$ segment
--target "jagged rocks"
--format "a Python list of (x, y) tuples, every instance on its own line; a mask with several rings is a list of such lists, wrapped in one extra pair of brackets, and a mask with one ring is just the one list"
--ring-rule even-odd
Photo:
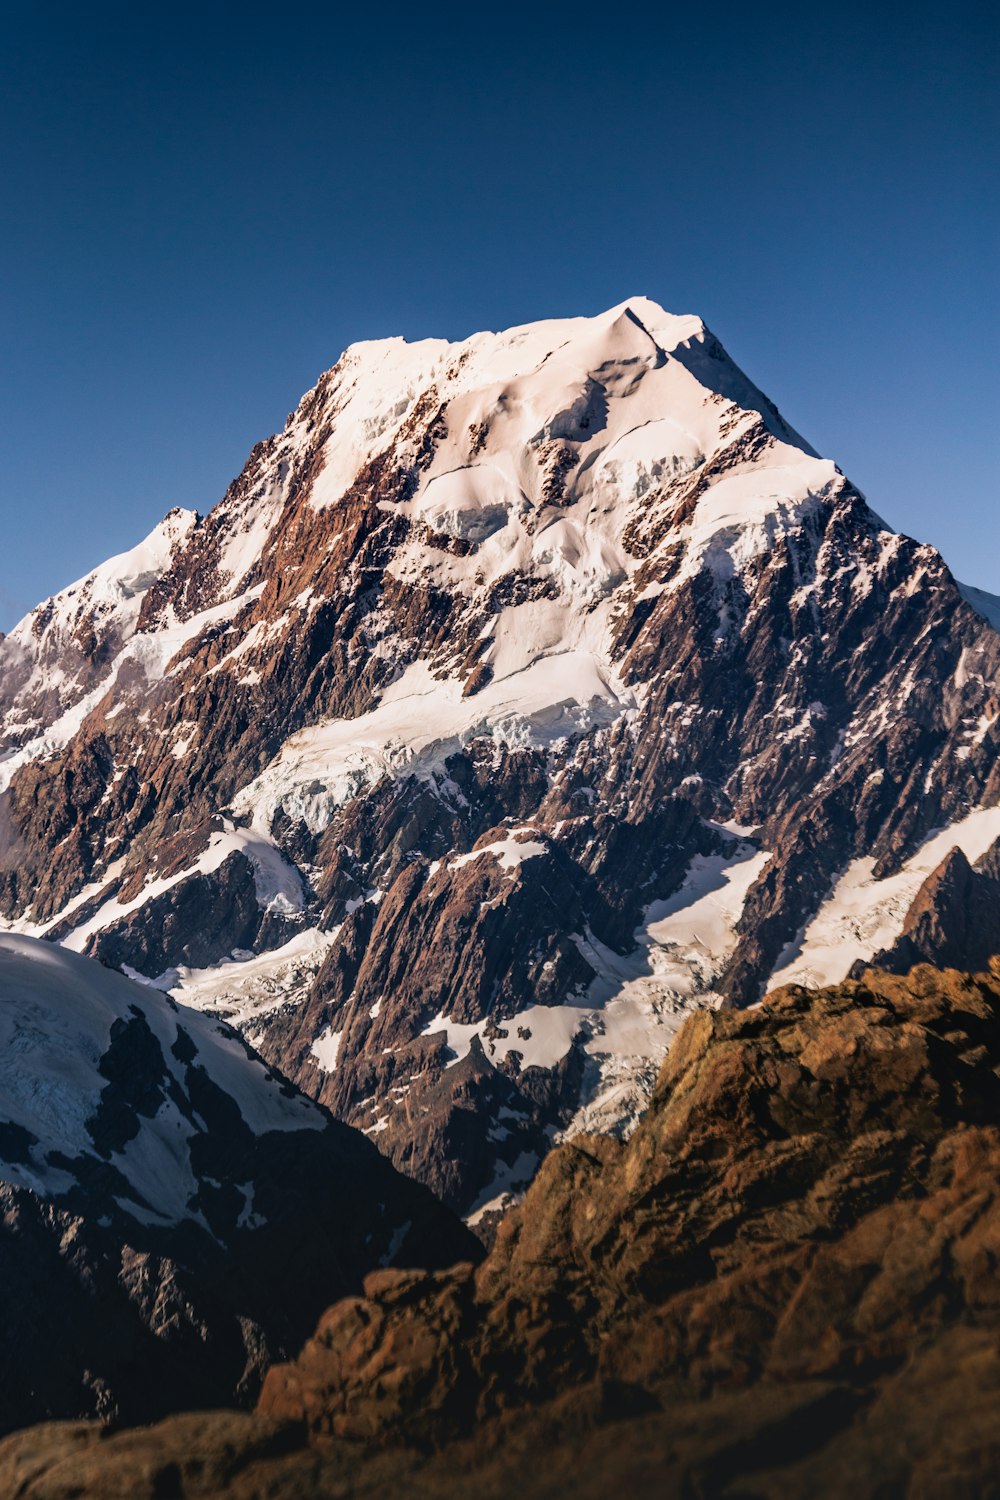
[(202, 968), (230, 955), (235, 950), (249, 950), (255, 942), (262, 921), (253, 869), (246, 857), (234, 851), (214, 873), (195, 874), (170, 887), (162, 896), (153, 898), (126, 917), (94, 933), (84, 951), (110, 967), (136, 970), (144, 975), (157, 976), (176, 964)]
[(121, 1494), (152, 1498), (167, 1472), (178, 1498), (222, 1494), (241, 1500), (451, 1495), (460, 1487), (487, 1497), (636, 1494), (799, 1500), (815, 1497), (913, 1495), (932, 1500), (994, 1493), (1000, 1314), (995, 1272), (1000, 1232), (1000, 978), (917, 969), (906, 979), (877, 973), (817, 994), (790, 987), (753, 1013), (704, 1015), (689, 1020), (670, 1054), (644, 1120), (629, 1143), (586, 1137), (549, 1154), (521, 1207), (506, 1218), (486, 1262), (441, 1273), (374, 1272), (362, 1296), (333, 1305), (296, 1362), (270, 1371), (256, 1417), (175, 1418), (151, 1431), (102, 1437), (96, 1428), (50, 1427), (16, 1435), (0, 1446), (0, 1481), (28, 1500)]
[(891, 947), (876, 954), (871, 963), (895, 973), (905, 973), (920, 962), (946, 966), (968, 965), (972, 969), (987, 969), (991, 958), (1000, 953), (1000, 840), (973, 866), (959, 848), (953, 849), (925, 881), (909, 909), (899, 937)]

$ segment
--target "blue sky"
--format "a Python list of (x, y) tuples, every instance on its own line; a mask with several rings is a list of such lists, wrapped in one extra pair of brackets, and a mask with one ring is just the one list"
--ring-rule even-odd
[(1000, 591), (998, 461), (998, 26), (987, 4), (786, 6), (523, 7), (256, 5), (41, 4), (6, 10), (0, 70), (0, 341), (0, 630), (54, 589), (141, 537), (173, 503), (210, 508), (258, 439), (272, 431), (350, 340), (391, 334), (452, 336), (540, 317), (594, 312), (640, 292), (679, 312), (697, 311), (812, 444), (835, 458), (891, 523), (940, 546), (961, 578)]

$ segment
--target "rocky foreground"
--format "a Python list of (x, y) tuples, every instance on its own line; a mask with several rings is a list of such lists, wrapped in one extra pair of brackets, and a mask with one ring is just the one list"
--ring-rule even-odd
[(151, 1429), (111, 1432), (97, 1424), (53, 1424), (18, 1433), (0, 1445), (0, 1493), (29, 1500), (116, 1496), (304, 1500), (350, 1495), (604, 1497), (611, 1493), (697, 1497), (984, 1497), (1000, 1491), (1000, 968), (989, 977), (919, 967), (907, 979), (878, 973), (815, 993), (789, 986), (753, 1013), (701, 1013), (687, 1022), (665, 1064), (646, 1117), (628, 1144), (583, 1136), (549, 1155), (521, 1208), (506, 1219), (484, 1264), (440, 1273), (374, 1272), (363, 1296), (333, 1305), (295, 1363), (271, 1369), (255, 1416), (228, 1412), (176, 1416)]

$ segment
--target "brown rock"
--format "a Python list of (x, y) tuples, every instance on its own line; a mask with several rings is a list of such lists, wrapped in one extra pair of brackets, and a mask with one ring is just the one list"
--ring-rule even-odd
[[(996, 1494), (1000, 1358), (1000, 978), (916, 969), (907, 979), (879, 974), (813, 994), (791, 986), (755, 1012), (704, 1014), (687, 1023), (665, 1065), (648, 1114), (628, 1145), (584, 1137), (553, 1152), (482, 1266), (441, 1273), (376, 1273), (361, 1296), (331, 1307), (296, 1363), (271, 1370), (254, 1423), (228, 1428), (222, 1416), (195, 1430), (178, 1417), (154, 1430), (95, 1441), (88, 1430), (43, 1427), (0, 1444), (0, 1483), (31, 1500), (124, 1493), (101, 1484), (132, 1476), (136, 1497), (157, 1494), (148, 1475), (168, 1462), (176, 1496), (280, 1497), (442, 1495), (605, 1496), (609, 1493), (800, 1500), (810, 1497), (976, 1497)], [(272, 1457), (265, 1444), (286, 1441), (293, 1451)]]

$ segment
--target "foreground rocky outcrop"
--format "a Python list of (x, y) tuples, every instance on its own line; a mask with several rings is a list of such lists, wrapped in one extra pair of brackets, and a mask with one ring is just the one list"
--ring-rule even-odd
[(790, 986), (754, 1012), (703, 1014), (687, 1022), (665, 1064), (647, 1115), (631, 1142), (585, 1137), (552, 1152), (483, 1264), (434, 1274), (385, 1270), (368, 1277), (364, 1296), (334, 1304), (295, 1363), (271, 1370), (255, 1417), (224, 1412), (174, 1418), (151, 1430), (110, 1434), (95, 1425), (44, 1426), (0, 1444), (0, 1490), (27, 1499), (228, 1495), (241, 1500), (473, 1493), (487, 1497), (632, 1494), (689, 1497), (978, 1497), (996, 1495), (1000, 1387), (1000, 974), (972, 977), (922, 967), (906, 978), (877, 973), (815, 994)]

